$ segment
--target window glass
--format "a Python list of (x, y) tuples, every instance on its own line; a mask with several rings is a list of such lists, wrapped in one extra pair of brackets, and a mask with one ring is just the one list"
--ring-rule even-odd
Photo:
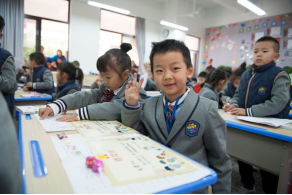
[(136, 18), (120, 14), (105, 10), (101, 10), (101, 29), (105, 30), (112, 31), (135, 36), (135, 24)]

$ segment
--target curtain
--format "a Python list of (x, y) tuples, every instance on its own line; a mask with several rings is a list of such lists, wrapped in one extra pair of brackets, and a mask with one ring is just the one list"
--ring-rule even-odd
[(4, 18), (5, 24), (3, 31), (3, 37), (0, 41), (2, 47), (10, 52), (15, 56), (14, 57), (19, 59), (23, 59), (23, 40), (24, 18), (24, 0), (0, 0), (0, 15)]
[(137, 49), (139, 60), (139, 74), (140, 74), (144, 77), (144, 81), (142, 85), (143, 89), (146, 86), (147, 82), (148, 74), (146, 68), (144, 64), (145, 46), (145, 19), (143, 18), (136, 17), (136, 22), (135, 26), (136, 34), (135, 38), (136, 40)]

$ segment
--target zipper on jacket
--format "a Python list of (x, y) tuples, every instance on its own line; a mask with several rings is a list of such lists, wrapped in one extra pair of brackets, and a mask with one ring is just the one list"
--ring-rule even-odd
[(254, 73), (252, 77), (251, 77), (249, 81), (248, 86), (246, 93), (245, 102), (245, 109), (247, 109), (247, 103), (249, 91), (250, 85), (252, 80), (256, 74), (256, 73), (253, 69), (253, 73)]

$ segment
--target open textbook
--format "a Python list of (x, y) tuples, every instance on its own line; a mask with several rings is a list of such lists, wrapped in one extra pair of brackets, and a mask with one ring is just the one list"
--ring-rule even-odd
[(273, 118), (259, 117), (240, 116), (235, 116), (234, 119), (238, 119), (250, 122), (261, 124), (267, 125), (275, 127), (279, 127), (281, 126), (292, 122), (292, 120), (284, 119)]

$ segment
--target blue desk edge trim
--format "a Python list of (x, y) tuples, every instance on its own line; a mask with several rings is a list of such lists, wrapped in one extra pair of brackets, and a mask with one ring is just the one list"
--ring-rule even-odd
[(38, 97), (24, 98), (15, 98), (15, 101), (29, 101), (38, 100), (36, 101), (45, 100), (52, 100), (52, 96), (48, 96), (50, 97)]
[[(175, 194), (180, 193), (184, 194), (192, 192), (203, 188), (213, 184), (217, 182), (217, 174), (215, 171), (208, 167), (186, 156), (182, 154), (181, 154), (174, 150), (170, 148), (167, 148), (170, 150), (179, 155), (181, 155), (191, 161), (193, 161), (197, 163), (211, 171), (211, 175), (209, 175), (201, 179), (187, 184), (169, 189), (162, 191), (154, 193), (156, 194)], [(152, 139), (151, 140), (159, 144), (159, 145), (163, 145), (162, 144)], [(140, 134), (144, 136), (143, 134), (139, 133)], [(165, 147), (167, 147), (166, 145)]]
[(289, 114), (289, 117), (292, 118), (292, 114)]
[(20, 193), (25, 194), (26, 194), (25, 177), (25, 168), (24, 163), (23, 148), (22, 131), (22, 120), (21, 118), (22, 116), (20, 112), (16, 111), (16, 115), (18, 116), (18, 140), (19, 148), (20, 158), (22, 174), (22, 192)]
[(289, 142), (292, 142), (292, 137), (284, 135), (271, 132), (267, 131), (267, 129), (261, 128), (256, 127), (239, 123), (231, 121), (225, 120), (228, 128), (229, 127), (230, 127), (239, 129), (250, 132), (266, 136)]

